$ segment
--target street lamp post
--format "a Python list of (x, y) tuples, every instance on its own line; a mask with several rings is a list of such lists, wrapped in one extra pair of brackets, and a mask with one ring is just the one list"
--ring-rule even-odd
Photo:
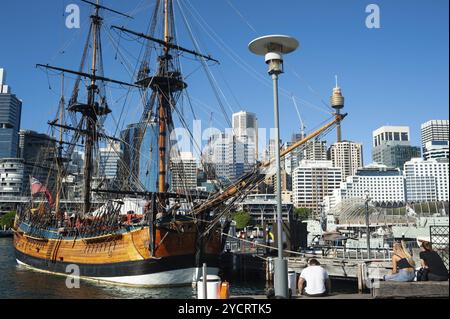
[(367, 190), (365, 190), (365, 211), (366, 223), (366, 227), (367, 253), (368, 259), (370, 259), (370, 227), (369, 208), (369, 201), (370, 203), (369, 191)]
[(265, 60), (269, 67), (268, 73), (272, 76), (273, 84), (274, 108), (275, 140), (275, 155), (277, 186), (277, 229), (278, 257), (275, 261), (274, 285), (275, 291), (275, 295), (286, 298), (289, 296), (288, 291), (287, 262), (283, 257), (282, 203), (281, 190), (280, 143), (279, 120), (278, 76), (283, 72), (283, 54), (287, 54), (296, 50), (299, 45), (298, 41), (294, 38), (282, 35), (271, 35), (258, 38), (254, 40), (249, 44), (249, 48), (252, 53), (265, 56)]

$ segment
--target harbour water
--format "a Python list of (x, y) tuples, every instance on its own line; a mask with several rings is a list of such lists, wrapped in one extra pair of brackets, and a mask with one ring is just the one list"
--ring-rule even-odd
[[(92, 299), (101, 298), (109, 299), (114, 298), (134, 298), (157, 299), (164, 298), (187, 299), (196, 298), (196, 290), (192, 287), (160, 288), (136, 288), (102, 284), (86, 281), (80, 281), (80, 288), (68, 289), (65, 284), (66, 278), (62, 276), (53, 275), (34, 271), (17, 264), (14, 255), (13, 243), (11, 238), (0, 238), (0, 299), (19, 298), (41, 298), (45, 299), (58, 298)], [(231, 294), (238, 295), (265, 294), (265, 282), (232, 282)]]
[[(15, 259), (12, 238), (0, 238), (0, 299), (52, 299), (56, 298), (65, 299), (112, 299), (116, 298), (131, 299), (196, 299), (196, 289), (190, 286), (185, 287), (163, 288), (148, 288), (128, 287), (91, 282), (82, 280), (79, 288), (70, 289), (66, 287), (66, 277), (34, 271), (28, 268), (18, 265)], [(239, 280), (234, 280), (230, 281), (230, 294), (234, 296), (253, 295), (265, 295), (268, 287), (264, 280), (258, 280), (252, 279), (247, 281)], [(354, 283), (346, 281), (338, 281), (332, 280), (333, 291), (343, 293), (354, 293), (356, 289)]]

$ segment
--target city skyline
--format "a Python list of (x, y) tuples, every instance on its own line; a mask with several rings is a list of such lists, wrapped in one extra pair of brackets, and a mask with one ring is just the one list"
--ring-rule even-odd
[[(339, 74), (339, 84), (346, 99), (344, 111), (350, 114), (342, 124), (343, 139), (363, 143), (365, 165), (371, 157), (371, 131), (383, 125), (408, 125), (411, 129), (411, 142), (413, 146), (420, 146), (420, 124), (433, 119), (448, 119), (448, 66), (448, 43), (448, 3), (441, 1), (426, 5), (416, 1), (378, 2), (382, 16), (380, 29), (367, 29), (364, 24), (366, 3), (356, 0), (354, 6), (341, 6), (329, 1), (318, 1), (314, 4), (301, 4), (285, 0), (286, 18), (273, 24), (259, 18), (270, 3), (262, 1), (258, 10), (254, 10), (254, 2), (236, 3), (231, 8), (225, 1), (209, 4), (198, 1), (192, 4), (192, 15), (196, 9), (227, 46), (236, 48), (235, 56), (204, 35), (202, 40), (206, 52), (221, 60), (221, 70), (215, 67), (218, 79), (225, 80), (227, 119), (220, 112), (211, 92), (203, 93), (198, 81), (205, 80), (196, 72), (188, 81), (199, 118), (208, 124), (211, 110), (215, 111), (214, 118), (224, 129), (233, 112), (244, 110), (257, 114), (259, 127), (272, 127), (271, 91), (267, 86), (264, 63), (247, 53), (246, 45), (255, 35), (270, 32), (284, 32), (298, 37), (301, 45), (299, 52), (286, 58), (286, 72), (281, 81), (281, 87), (299, 98), (300, 112), (309, 131), (330, 116), (322, 102), (328, 100), (334, 86), (334, 75)], [(81, 49), (71, 43), (62, 53), (58, 48), (74, 39), (83, 39), (87, 29), (69, 30), (64, 25), (63, 9), (70, 1), (63, 1), (56, 6), (46, 2), (35, 8), (45, 22), (34, 30), (31, 15), (27, 10), (23, 25), (17, 27), (13, 16), (1, 16), (14, 32), (7, 33), (4, 41), (11, 42), (14, 37), (28, 37), (16, 50), (0, 52), (1, 66), (8, 71), (8, 83), (19, 98), (23, 100), (22, 128), (46, 133), (46, 121), (53, 116), (58, 104), (59, 77), (34, 69), (34, 64), (51, 62), (57, 65), (73, 64)], [(292, 134), (300, 131), (300, 123), (290, 97), (282, 95), (281, 106), (282, 140), (287, 142)], [(122, 79), (130, 78), (109, 53), (104, 73)], [(149, 8), (139, 8), (135, 21), (129, 22), (137, 30), (145, 30)], [(29, 48), (37, 45), (36, 39), (28, 38), (35, 32), (51, 33), (44, 31), (52, 29), (57, 36), (49, 38), (36, 37), (46, 45), (35, 51)], [(127, 12), (137, 6), (133, 1), (127, 5), (111, 1), (110, 5)], [(113, 103), (124, 93), (111, 91), (113, 112), (120, 113), (120, 103)], [(396, 18), (405, 14), (404, 9), (409, 12), (411, 21), (420, 16), (417, 23), (396, 22)], [(189, 37), (180, 30), (180, 41), (191, 47)], [(89, 15), (88, 8), (79, 3), (83, 20)], [(308, 12), (320, 16), (320, 24), (308, 16)], [(335, 134), (327, 136), (328, 145), (335, 141)], [(14, 3), (8, 3), (5, 8), (14, 13)], [(232, 57), (242, 59), (241, 67), (234, 62)], [(417, 40), (420, 36), (421, 45), (410, 49)], [(133, 122), (134, 118), (127, 118), (122, 127)], [(232, 22), (224, 29), (224, 18)], [(114, 16), (113, 20), (120, 25), (123, 21)], [(201, 103), (208, 105), (208, 110), (200, 108)], [(312, 26), (315, 31), (313, 35), (307, 32)], [(427, 32), (436, 36), (423, 38)], [(242, 65), (253, 70), (246, 73)], [(224, 15), (216, 18), (217, 11)], [(69, 84), (65, 96), (70, 94)], [(113, 124), (106, 123), (110, 131)], [(343, 19), (335, 22), (338, 15)], [(30, 9), (37, 5), (31, 2)], [(297, 15), (303, 19), (293, 19)]]
[[(397, 143), (405, 143), (409, 146), (411, 140), (414, 140), (414, 136), (411, 135), (409, 126), (396, 126), (392, 125), (386, 126), (387, 125), (376, 128), (372, 133), (372, 149), (369, 144), (365, 147), (361, 143), (363, 152), (370, 148), (371, 155), (369, 161), (361, 155), (362, 159), (361, 160), (362, 165), (355, 166), (354, 170), (355, 169), (369, 165), (374, 164), (386, 164), (382, 161), (377, 161), (373, 158), (375, 157), (374, 150), (376, 150), (379, 145), (381, 141), (380, 136), (386, 134), (386, 141), (396, 141), (400, 141)], [(258, 130), (257, 126), (255, 131), (253, 127), (252, 128), (253, 123), (249, 128), (240, 127), (238, 128), (234, 127), (224, 129), (225, 133), (228, 134), (235, 135), (238, 139), (242, 136), (247, 136), (247, 134), (254, 135), (253, 140), (250, 141), (250, 144), (254, 145), (254, 140), (256, 137), (256, 150), (258, 150), (258, 146), (262, 146), (261, 151), (255, 155), (261, 159), (259, 160), (269, 160), (264, 158), (266, 153), (271, 144), (271, 138), (264, 138), (263, 141), (268, 143), (262, 145), (258, 143)], [(249, 114), (255, 117), (254, 121), (257, 123), (257, 118), (258, 114), (256, 113), (249, 112), (245, 110), (241, 110), (232, 114), (231, 118), (233, 122), (233, 126), (237, 125), (235, 119), (239, 118), (243, 115)], [(435, 122), (444, 123), (444, 121), (448, 127), (448, 120), (435, 120), (424, 121), (420, 126), (422, 130), (424, 126), (428, 125)], [(388, 133), (380, 133), (386, 130), (400, 130), (399, 132), (405, 131), (405, 133), (398, 133), (398, 140), (394, 133), (389, 133), (391, 134), (388, 140)], [(283, 147), (293, 142), (294, 137), (302, 135), (296, 132), (291, 139), (282, 140)], [(329, 144), (324, 144), (325, 152), (330, 151), (330, 153), (337, 142), (330, 141), (332, 142)], [(424, 132), (419, 133), (420, 137), (420, 144), (424, 149), (425, 143), (430, 139), (427, 135), (427, 139), (424, 140)], [(419, 146), (411, 145), (412, 147), (417, 148), (418, 154), (417, 156), (411, 156), (414, 157), (422, 157), (421, 151)], [(136, 124), (131, 123), (126, 126), (128, 127), (120, 132), (122, 134), (129, 129), (129, 127)], [(198, 166), (200, 164), (198, 155), (193, 157), (197, 162)], [(112, 145), (106, 144), (102, 149), (110, 148)], [(343, 143), (355, 143), (352, 141), (344, 140)], [(194, 151), (195, 149), (194, 142), (188, 147), (192, 147)], [(21, 131), (25, 131), (29, 129), (21, 127), (20, 128)], [(328, 158), (323, 158), (332, 160), (332, 154), (330, 154)], [(207, 149), (206, 145), (202, 150), (204, 153)], [(16, 157), (23, 157), (19, 152)], [(266, 130), (265, 128), (260, 128), (260, 132)], [(389, 167), (396, 167), (396, 165), (386, 165)], [(0, 71), (6, 72), (1, 67)], [(16, 156), (6, 156), (7, 157), (13, 158)], [(44, 134), (46, 133), (39, 132), (39, 134)], [(211, 128), (206, 128), (206, 131), (210, 129)], [(242, 141), (244, 144), (248, 142)], [(325, 139), (324, 143), (328, 142)], [(437, 147), (442, 149), (442, 146)], [(448, 131), (446, 137), (448, 138)], [(448, 147), (448, 142), (446, 143), (447, 147)], [(272, 135), (272, 132), (268, 133)], [(444, 133), (440, 133), (441, 135)], [(192, 152), (193, 154), (196, 152)], [(405, 135), (406, 137), (402, 136)]]

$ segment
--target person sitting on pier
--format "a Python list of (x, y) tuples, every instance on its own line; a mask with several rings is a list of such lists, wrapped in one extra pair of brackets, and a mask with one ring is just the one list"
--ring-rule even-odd
[(392, 264), (393, 268), (392, 270), (392, 274), (383, 276), (385, 281), (409, 282), (414, 280), (415, 276), (415, 268), (414, 270), (415, 263), (412, 257), (404, 246), (403, 240), (401, 243), (394, 243), (393, 249)]
[(326, 270), (322, 267), (317, 259), (313, 258), (308, 261), (308, 267), (303, 270), (300, 275), (298, 286), (299, 295), (303, 294), (307, 296), (314, 297), (321, 297), (325, 296), (331, 292), (331, 282), (328, 274)]
[(437, 252), (432, 249), (432, 245), (430, 240), (424, 239), (418, 239), (419, 246), (421, 249), (420, 256), (421, 264), (422, 268), (427, 270), (427, 275), (425, 280), (432, 281), (447, 281), (449, 278), (449, 274), (447, 269), (442, 259)]

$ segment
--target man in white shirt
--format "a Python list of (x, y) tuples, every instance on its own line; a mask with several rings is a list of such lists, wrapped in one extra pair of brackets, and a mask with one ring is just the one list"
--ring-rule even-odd
[(328, 274), (325, 269), (321, 267), (317, 259), (312, 258), (308, 262), (308, 267), (301, 272), (298, 284), (299, 294), (300, 295), (304, 294), (308, 296), (312, 296), (317, 297), (324, 296), (331, 291), (331, 283)]

